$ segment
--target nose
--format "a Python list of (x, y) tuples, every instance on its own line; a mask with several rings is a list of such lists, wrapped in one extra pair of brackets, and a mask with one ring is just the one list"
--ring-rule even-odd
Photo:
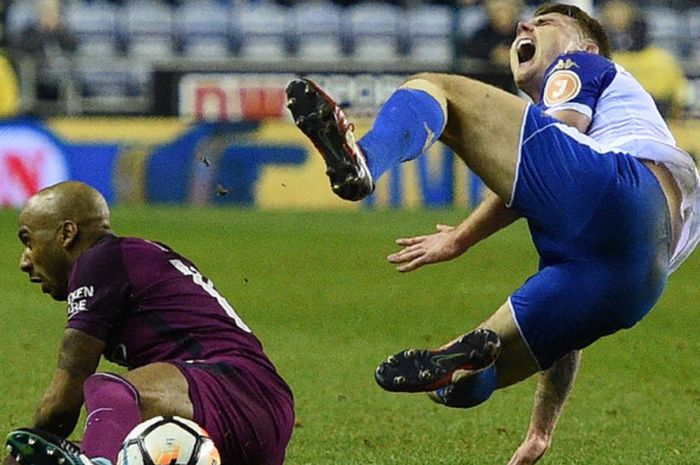
[(528, 21), (521, 21), (517, 23), (516, 34), (518, 33), (525, 32), (532, 32), (534, 28), (533, 27)]
[(28, 254), (26, 250), (21, 254), (21, 255), (19, 263), (20, 269), (22, 272), (29, 273), (32, 269), (32, 263), (28, 256)]

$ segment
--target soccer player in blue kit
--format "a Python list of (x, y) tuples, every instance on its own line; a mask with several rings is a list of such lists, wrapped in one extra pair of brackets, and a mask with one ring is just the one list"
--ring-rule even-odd
[[(67, 320), (53, 377), (35, 413), (32, 427), (12, 431), (6, 440), (11, 457), (23, 465), (108, 465), (116, 463), (117, 454), (127, 433), (140, 422), (159, 415), (175, 415), (194, 420), (208, 432), (218, 448), (223, 464), (282, 465), (294, 422), (293, 400), (291, 391), (263, 351), (262, 345), (228, 302), (192, 262), (161, 243), (130, 237), (118, 237), (112, 232), (108, 204), (98, 191), (81, 182), (65, 182), (46, 188), (30, 198), (20, 214), (18, 235), (24, 247), (19, 268), (55, 300), (68, 302)], [(87, 421), (80, 448), (64, 439), (74, 430), (82, 404), (86, 405)], [(95, 372), (102, 356), (129, 369), (123, 374)]]
[(482, 83), (460, 76), (424, 73), (410, 77), (384, 102), (370, 131), (356, 143), (350, 124), (330, 96), (309, 79), (296, 79), (287, 86), (288, 104), (296, 123), (324, 156), (333, 191), (346, 200), (359, 200), (372, 192), (375, 180), (393, 166), (418, 156), (437, 139), (449, 145), (493, 192), (460, 226), (439, 225), (436, 233), (397, 240), (403, 248), (387, 258), (403, 272), (457, 257), (479, 242), (524, 216), (540, 259), (539, 268), (496, 312), (476, 329), (434, 350), (408, 349), (391, 356), (376, 369), (375, 379), (382, 388), (395, 392), (428, 392), (432, 400), (450, 407), (467, 408), (486, 401), (495, 389), (511, 385), (539, 372), (532, 417), (526, 437), (511, 459), (510, 465), (535, 463), (551, 445), (552, 434), (579, 367), (580, 350), (602, 337), (630, 327), (643, 318), (661, 295), (668, 277), (694, 249), (700, 236), (698, 221), (699, 178), (693, 159), (677, 146), (651, 98), (625, 70), (610, 61), (608, 38), (599, 23), (574, 5), (548, 4), (538, 8), (532, 19), (519, 23), (511, 52), (511, 68), (517, 86), (532, 99), (533, 104)]

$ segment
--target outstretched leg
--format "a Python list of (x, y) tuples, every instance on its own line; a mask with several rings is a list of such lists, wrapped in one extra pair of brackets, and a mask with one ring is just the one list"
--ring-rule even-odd
[(495, 389), (508, 386), (524, 379), (539, 371), (539, 366), (522, 336), (514, 319), (510, 303), (506, 302), (486, 321), (476, 329), (435, 350), (408, 349), (391, 356), (377, 367), (375, 377), (379, 385), (386, 390), (394, 392), (405, 392), (432, 391), (431, 398), (435, 401), (450, 407), (466, 408), (474, 406), (488, 399)]
[(455, 75), (426, 73), (411, 79), (420, 79), (429, 81), (442, 92), (447, 102), (447, 123), (440, 139), (446, 144), (465, 162), (467, 166), (481, 178), (490, 189), (506, 202), (511, 200), (520, 153), (520, 146), (524, 115), (528, 105), (523, 99), (484, 83), (464, 77)]
[(410, 392), (429, 391), (443, 387), (456, 381), (467, 374), (484, 371), (493, 365), (500, 351), (501, 341), (496, 333), (483, 328), (479, 328), (436, 350), (428, 350), (408, 349), (391, 356), (376, 369), (375, 376), (377, 382), (384, 390)]

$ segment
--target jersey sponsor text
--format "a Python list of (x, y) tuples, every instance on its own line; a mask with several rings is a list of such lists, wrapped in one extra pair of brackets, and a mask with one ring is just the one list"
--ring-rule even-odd
[(77, 313), (83, 311), (87, 311), (87, 301), (89, 298), (94, 296), (94, 286), (83, 286), (76, 289), (69, 294), (67, 299), (68, 303), (67, 313), (69, 319)]

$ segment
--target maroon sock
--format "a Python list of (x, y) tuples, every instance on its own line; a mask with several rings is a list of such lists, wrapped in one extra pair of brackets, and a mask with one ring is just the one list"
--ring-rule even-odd
[(86, 455), (90, 458), (104, 457), (114, 464), (123, 441), (129, 432), (142, 421), (139, 405), (139, 397), (138, 392), (133, 385), (126, 380), (116, 375), (105, 373), (96, 373), (88, 378), (84, 384), (84, 394), (87, 413), (87, 420), (81, 447)]

